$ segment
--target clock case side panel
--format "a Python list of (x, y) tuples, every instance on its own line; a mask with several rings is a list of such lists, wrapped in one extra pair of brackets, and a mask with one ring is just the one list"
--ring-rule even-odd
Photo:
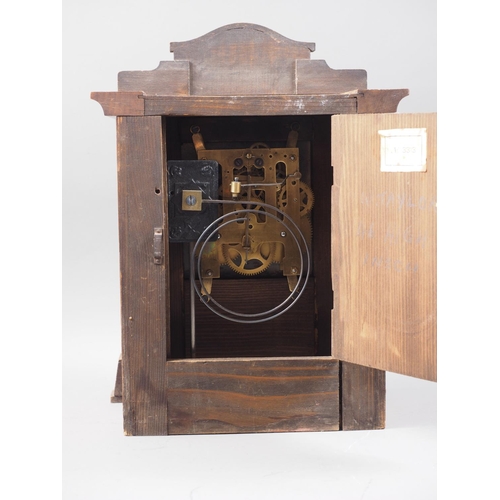
[(123, 408), (124, 422), (125, 435), (163, 435), (167, 433), (166, 376), (165, 364), (168, 341), (168, 311), (166, 306), (169, 292), (167, 285), (168, 254), (162, 236), (165, 230), (164, 203), (165, 184), (162, 177), (165, 163), (164, 128), (162, 117), (117, 117), (119, 231), (121, 291)]

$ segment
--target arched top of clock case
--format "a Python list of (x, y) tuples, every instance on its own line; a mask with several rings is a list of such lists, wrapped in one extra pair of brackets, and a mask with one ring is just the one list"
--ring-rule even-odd
[(227, 51), (229, 45), (236, 47), (243, 45), (252, 45), (256, 48), (263, 49), (261, 53), (264, 57), (269, 49), (278, 49), (289, 58), (309, 59), (309, 53), (315, 51), (315, 43), (309, 42), (301, 42), (289, 39), (270, 29), (260, 25), (248, 23), (236, 23), (223, 26), (192, 40), (181, 42), (171, 42), (170, 49), (175, 59), (190, 60), (203, 55), (209, 55), (209, 51), (215, 54), (221, 51)]
[(325, 115), (353, 113), (395, 112), (401, 99), (409, 94), (407, 89), (368, 90), (366, 70), (331, 69), (324, 60), (310, 60), (310, 53), (316, 48), (314, 43), (294, 41), (260, 25), (243, 23), (224, 26), (192, 40), (171, 43), (174, 60), (160, 62), (156, 69), (144, 71), (123, 71), (118, 74), (118, 92), (92, 92), (91, 97), (102, 105), (105, 114), (112, 116), (182, 116), (193, 115), (202, 116)]
[(315, 43), (294, 41), (260, 25), (245, 23), (237, 23), (224, 26), (192, 40), (181, 42), (171, 42), (170, 49), (174, 56), (174, 61), (162, 61), (156, 69), (151, 71), (125, 71), (120, 73), (118, 81), (120, 91), (142, 91), (147, 95), (191, 95), (204, 96), (259, 95), (336, 94), (366, 88), (366, 70), (333, 70), (322, 60), (310, 60), (310, 53), (315, 50)]

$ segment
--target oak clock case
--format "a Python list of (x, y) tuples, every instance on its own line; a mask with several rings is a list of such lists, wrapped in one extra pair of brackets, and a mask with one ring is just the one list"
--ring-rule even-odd
[(175, 60), (163, 62), (153, 71), (127, 71), (119, 74), (117, 92), (93, 92), (107, 116), (117, 116), (119, 213), (122, 314), (122, 352), (112, 401), (123, 403), (125, 434), (146, 435), (374, 429), (385, 427), (385, 370), (435, 381), (436, 303), (435, 263), (436, 173), (435, 114), (396, 114), (397, 106), (408, 90), (368, 90), (365, 70), (333, 70), (324, 62), (309, 59), (315, 44), (292, 41), (260, 25), (240, 24), (225, 26), (194, 40), (170, 44)]

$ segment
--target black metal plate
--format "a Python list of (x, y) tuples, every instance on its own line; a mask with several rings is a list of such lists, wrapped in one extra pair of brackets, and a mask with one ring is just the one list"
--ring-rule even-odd
[[(202, 211), (188, 211), (182, 210), (182, 190), (202, 190), (202, 199), (218, 199), (219, 183), (219, 166), (217, 162), (212, 160), (167, 160), (168, 190), (169, 238), (170, 242), (189, 242), (196, 241), (202, 233), (218, 216), (218, 204), (202, 204)], [(212, 240), (217, 238), (216, 233)]]

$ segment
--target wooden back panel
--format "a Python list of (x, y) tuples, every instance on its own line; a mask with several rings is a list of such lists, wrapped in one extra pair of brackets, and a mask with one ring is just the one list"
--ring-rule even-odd
[[(334, 180), (332, 204), (332, 271), (334, 288), (333, 333), (332, 344), (334, 357), (357, 364), (436, 381), (436, 114), (376, 114), (371, 115), (341, 115), (332, 117), (332, 161), (334, 169)], [(393, 172), (381, 171), (381, 130), (425, 129), (427, 136), (427, 153), (426, 172)], [(403, 148), (413, 148), (411, 142), (395, 140), (391, 146), (396, 154), (403, 154)], [(407, 170), (408, 166), (393, 169)]]
[(274, 94), (295, 94), (295, 59), (309, 59), (310, 52), (314, 49), (314, 45), (290, 40), (275, 32), (261, 26), (241, 23), (225, 26), (191, 41), (171, 43), (171, 50), (176, 61), (189, 59), (191, 68), (191, 95), (207, 95)]
[[(174, 61), (162, 61), (156, 69), (148, 71), (121, 71), (118, 76), (118, 87), (120, 92), (141, 92), (146, 96), (231, 96), (229, 109), (237, 96), (281, 96), (299, 95), (303, 96), (320, 95), (333, 95), (351, 91), (355, 95), (359, 89), (366, 89), (367, 77), (365, 70), (339, 70), (330, 68), (324, 60), (310, 60), (310, 55), (315, 49), (315, 44), (291, 40), (263, 26), (247, 23), (237, 23), (221, 27), (193, 40), (171, 43), (171, 50), (174, 54)], [(126, 103), (114, 98), (113, 109), (117, 108), (117, 101), (126, 105), (137, 104), (132, 96), (127, 96)], [(299, 103), (299, 110), (307, 107), (307, 101)], [(289, 110), (291, 103), (284, 103)], [(198, 114), (207, 114), (200, 110)], [(329, 104), (325, 101), (323, 107)]]

